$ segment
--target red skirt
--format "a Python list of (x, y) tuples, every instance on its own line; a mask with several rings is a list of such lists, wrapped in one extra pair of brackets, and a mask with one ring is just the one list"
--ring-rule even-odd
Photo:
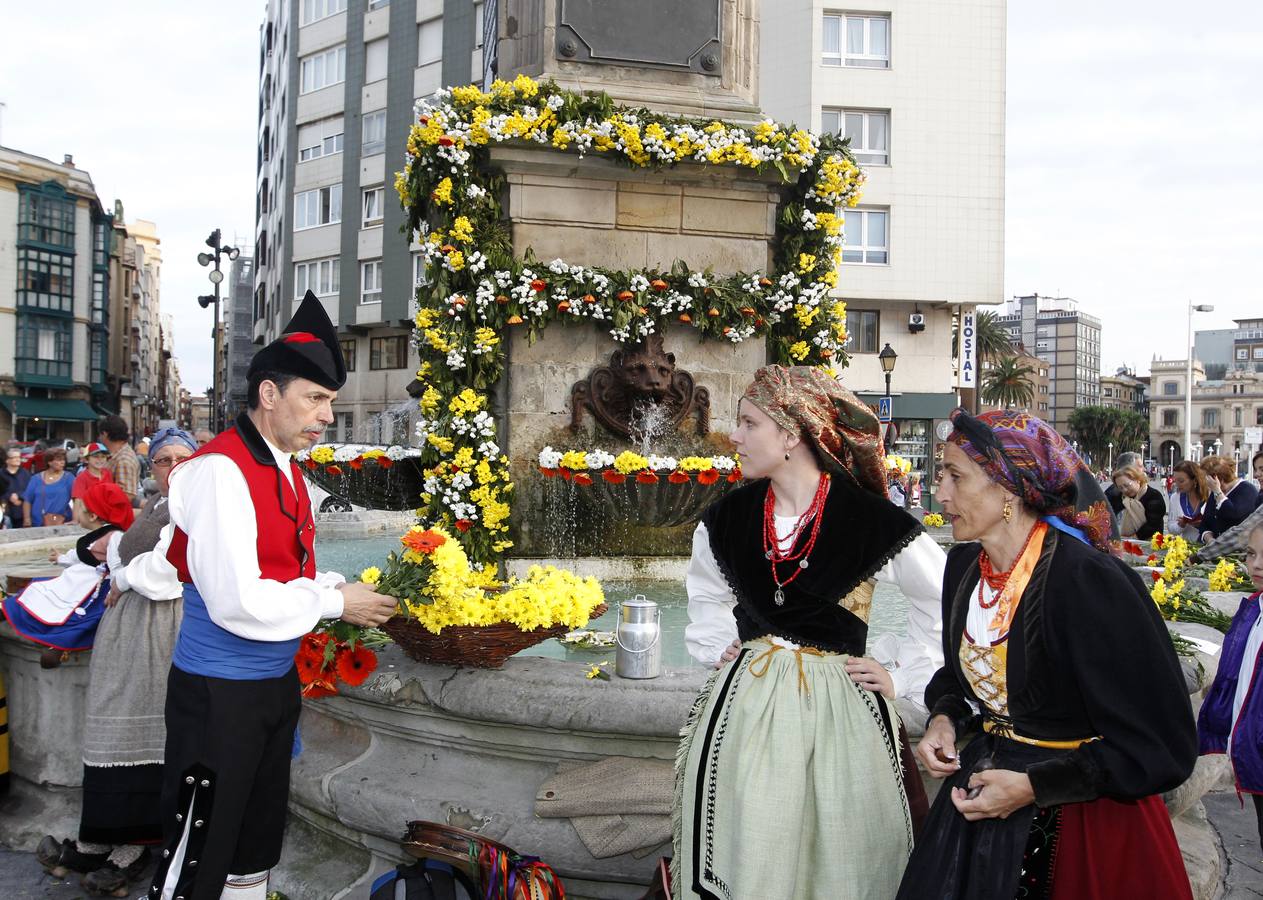
[(1090, 802), (1062, 804), (1053, 868), (1051, 900), (1111, 900), (1122, 897), (1135, 897), (1147, 900), (1192, 900), (1190, 884), (1166, 807), (1159, 796), (1154, 795), (1135, 801), (1119, 801), (1103, 798)]

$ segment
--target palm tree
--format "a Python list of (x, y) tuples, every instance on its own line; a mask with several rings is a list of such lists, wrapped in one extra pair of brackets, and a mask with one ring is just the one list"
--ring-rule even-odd
[(983, 375), (983, 384), (981, 396), (984, 403), (1009, 408), (1028, 408), (1033, 401), (1034, 389), (1030, 376), (1034, 374), (1034, 368), (1021, 362), (1018, 357), (1010, 355), (998, 358)]
[(998, 313), (990, 310), (982, 310), (977, 313), (975, 321), (977, 354), (980, 360), (995, 360), (1011, 354), (1012, 346), (1008, 330), (998, 323)]

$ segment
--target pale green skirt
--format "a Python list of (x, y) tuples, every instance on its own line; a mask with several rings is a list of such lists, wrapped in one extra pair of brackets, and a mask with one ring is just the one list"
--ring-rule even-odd
[(677, 765), (673, 875), (673, 896), (751, 900), (889, 900), (895, 896), (912, 846), (912, 826), (900, 766), (897, 713), (878, 695), (857, 686), (844, 671), (845, 655), (822, 656), (782, 648), (769, 654), (768, 641), (747, 641), (738, 659), (717, 672), (702, 691), (681, 734)]

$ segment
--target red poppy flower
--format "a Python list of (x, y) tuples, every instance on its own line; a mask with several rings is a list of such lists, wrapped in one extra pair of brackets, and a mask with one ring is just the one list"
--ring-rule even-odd
[(356, 470), (361, 470), (363, 465), (363, 461), (361, 457), (357, 457), (348, 461), (348, 465), (351, 469)]
[(623, 484), (626, 480), (626, 475), (613, 470), (607, 470), (602, 472), (602, 478), (607, 482), (613, 484)]
[(453, 145), (454, 143), (453, 139), (445, 135), (440, 137), (438, 142), (440, 146), (449, 147)]
[(335, 660), (335, 668), (338, 676), (342, 681), (351, 686), (357, 686), (363, 683), (376, 668), (378, 663), (377, 655), (369, 648), (361, 644), (352, 649), (348, 647), (339, 650)]
[(711, 468), (698, 473), (697, 479), (699, 484), (706, 485), (714, 484), (719, 479), (720, 475), (718, 470)]
[(332, 680), (321, 679), (304, 686), (301, 693), (304, 698), (317, 698), (336, 695), (338, 692)]
[(530, 284), (531, 289), (536, 293), (544, 291), (548, 285), (543, 279), (533, 279)]
[(683, 471), (677, 470), (671, 473), (668, 477), (668, 482), (674, 484), (681, 484), (689, 482), (689, 475)]
[(394, 465), (394, 461), (388, 457), (382, 456), (377, 458), (377, 463), (381, 469), (389, 469)]
[(1162, 572), (1157, 570), (1151, 571), (1152, 578), (1154, 582), (1161, 580), (1162, 576)]
[(420, 553), (429, 553), (445, 543), (446, 539), (443, 535), (431, 530), (415, 531), (410, 530), (403, 535), (400, 540), (403, 545)]
[(326, 472), (331, 475), (335, 476), (339, 476), (343, 474), (343, 471), (341, 467), (335, 464), (326, 467)]
[(549, 468), (540, 466), (539, 470), (544, 476), (550, 478), (555, 477), (559, 474), (559, 470), (554, 468)]
[(470, 520), (461, 518), (455, 521), (454, 526), (457, 530), (463, 533), (468, 532), (474, 523)]
[(588, 486), (593, 483), (592, 479), (588, 474), (580, 472), (575, 474), (572, 479), (576, 485), (584, 486)]
[(1141, 548), (1136, 543), (1129, 541), (1124, 541), (1123, 544), (1124, 550), (1130, 554), (1139, 556), (1144, 554)]
[(565, 480), (570, 480), (572, 477), (572, 472), (568, 469), (563, 468), (559, 470), (560, 476)]
[(643, 484), (658, 484), (659, 478), (653, 471), (643, 470), (636, 474), (636, 482)]
[(739, 468), (734, 470), (728, 475), (727, 479), (728, 483), (735, 483), (741, 480), (742, 476), (741, 470)]
[(318, 464), (316, 461), (310, 458), (307, 458), (304, 463), (308, 469), (313, 469), (317, 468)]

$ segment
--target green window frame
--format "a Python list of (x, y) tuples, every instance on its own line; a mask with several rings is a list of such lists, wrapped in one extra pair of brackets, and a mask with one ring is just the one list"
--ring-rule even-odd
[(31, 247), (18, 247), (17, 306), (73, 315), (74, 293), (74, 256)]
[(16, 375), (18, 381), (31, 380), (59, 383), (68, 383), (71, 377), (72, 339), (72, 322), (68, 319), (49, 316), (19, 315), (17, 321)]
[(75, 234), (75, 201), (57, 182), (48, 182), (38, 188), (21, 188), (18, 224), (18, 240), (41, 243), (49, 246), (73, 249)]

